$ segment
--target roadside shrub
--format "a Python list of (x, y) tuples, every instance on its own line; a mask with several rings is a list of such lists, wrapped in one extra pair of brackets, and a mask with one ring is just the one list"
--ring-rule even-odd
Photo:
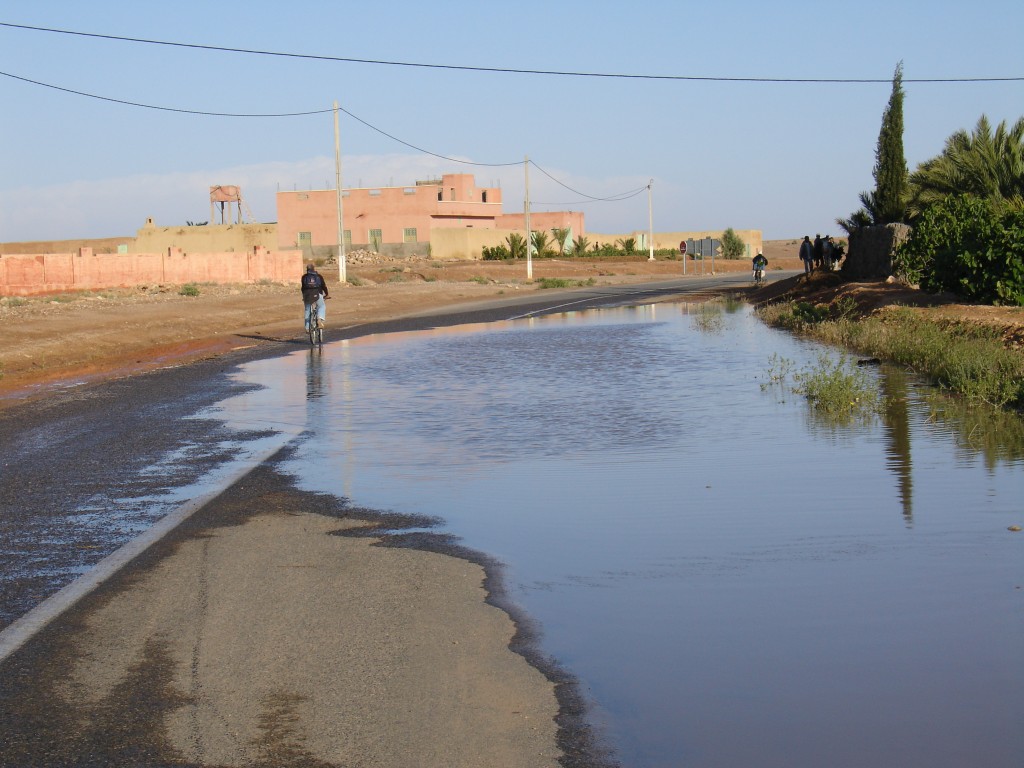
[(919, 283), (924, 290), (931, 292), (948, 290), (969, 300), (986, 303), (1024, 305), (1024, 212), (1014, 210), (998, 213), (987, 201), (967, 195), (949, 197), (929, 207), (914, 227), (907, 241), (895, 249), (894, 262), (897, 272), (911, 283)]
[(499, 245), (491, 247), (484, 246), (482, 250), (482, 260), (510, 260), (512, 257), (512, 253), (510, 249), (504, 245)]
[(540, 289), (556, 289), (561, 288), (584, 287), (594, 285), (596, 281), (592, 278), (585, 280), (573, 280), (565, 278), (541, 278), (536, 281)]
[(194, 283), (189, 283), (181, 286), (179, 291), (179, 295), (193, 297), (200, 296), (200, 288)]

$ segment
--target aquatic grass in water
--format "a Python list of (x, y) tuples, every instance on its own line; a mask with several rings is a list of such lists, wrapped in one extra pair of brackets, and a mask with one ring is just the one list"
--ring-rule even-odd
[(716, 305), (712, 302), (705, 302), (700, 304), (698, 310), (694, 315), (694, 323), (697, 328), (704, 332), (715, 333), (722, 330), (724, 323), (722, 315), (721, 307)]
[(906, 365), (931, 379), (934, 383), (972, 401), (1003, 407), (1024, 407), (1024, 355), (1004, 347), (997, 330), (982, 326), (934, 320), (906, 308), (897, 308), (881, 315), (855, 320), (852, 304), (841, 299), (831, 305), (783, 304), (758, 309), (758, 316), (767, 324), (810, 335), (825, 342), (845, 346), (862, 353)]
[(876, 411), (879, 405), (879, 399), (876, 387), (866, 374), (844, 357), (835, 362), (827, 355), (822, 353), (814, 367), (798, 372), (794, 374), (794, 391), (805, 396), (816, 409), (834, 415), (846, 415), (870, 413)]

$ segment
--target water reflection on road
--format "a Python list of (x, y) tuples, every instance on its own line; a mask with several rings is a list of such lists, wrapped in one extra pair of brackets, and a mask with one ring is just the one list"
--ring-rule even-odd
[(221, 416), (240, 429), (288, 424), (308, 434), (289, 467), (304, 488), (346, 496), (360, 506), (441, 517), (464, 542), (507, 563), (515, 599), (542, 624), (544, 649), (578, 675), (623, 763), (632, 766), (852, 766), (897, 764), (1019, 766), (1024, 752), (1024, 667), (1018, 663), (1024, 635), (1024, 536), (1006, 529), (1024, 521), (1024, 428), (1017, 416), (953, 408), (899, 370), (872, 370), (889, 405), (880, 416), (841, 426), (818, 417), (791, 390), (768, 384), (766, 374), (773, 353), (809, 365), (820, 348), (759, 324), (745, 308), (710, 319), (697, 305), (652, 305), (353, 340), (245, 367), (242, 376), (266, 387), (221, 404)]

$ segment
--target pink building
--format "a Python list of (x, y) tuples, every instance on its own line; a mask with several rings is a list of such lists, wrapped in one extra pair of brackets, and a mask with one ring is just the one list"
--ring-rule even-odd
[[(418, 181), (412, 186), (344, 189), (342, 198), (345, 248), (367, 248), (395, 255), (423, 253), (430, 242), (432, 230), (442, 228), (523, 229), (523, 214), (503, 214), (501, 188), (478, 188), (472, 174), (444, 174), (440, 180)], [(277, 192), (278, 248), (300, 248), (308, 254), (327, 255), (334, 253), (338, 238), (336, 194), (334, 190)], [(535, 213), (531, 215), (531, 229), (537, 230), (571, 226), (574, 237), (583, 234), (583, 214), (571, 212)]]
[[(441, 180), (419, 181), (411, 186), (344, 189), (342, 203), (346, 248), (370, 247), (379, 251), (384, 246), (429, 244), (431, 230), (440, 227), (459, 227), (494, 228), (496, 219), (502, 212), (501, 190), (497, 188), (477, 188), (472, 174), (444, 174)], [(337, 245), (337, 204), (335, 190), (277, 192), (278, 243), (313, 251), (325, 247), (332, 249)]]

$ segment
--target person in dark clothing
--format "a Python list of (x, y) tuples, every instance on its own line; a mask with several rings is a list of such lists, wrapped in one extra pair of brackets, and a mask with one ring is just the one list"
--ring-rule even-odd
[(799, 248), (799, 256), (803, 263), (805, 271), (805, 275), (810, 275), (813, 268), (813, 246), (810, 239), (806, 234)]
[(823, 251), (823, 242), (820, 234), (816, 234), (813, 244), (813, 260), (815, 268), (819, 269), (819, 270), (823, 268), (823, 260), (824, 256)]
[[(304, 306), (304, 319), (305, 331), (309, 331), (311, 322), (316, 322), (317, 327), (323, 327), (326, 313), (325, 300), (329, 298), (329, 291), (325, 280), (316, 270), (314, 264), (309, 264), (300, 281), (300, 285)], [(316, 313), (315, 321), (313, 317), (314, 309)]]
[(755, 282), (760, 282), (764, 277), (764, 273), (768, 263), (768, 261), (764, 255), (760, 252), (753, 258), (752, 263), (753, 275)]

